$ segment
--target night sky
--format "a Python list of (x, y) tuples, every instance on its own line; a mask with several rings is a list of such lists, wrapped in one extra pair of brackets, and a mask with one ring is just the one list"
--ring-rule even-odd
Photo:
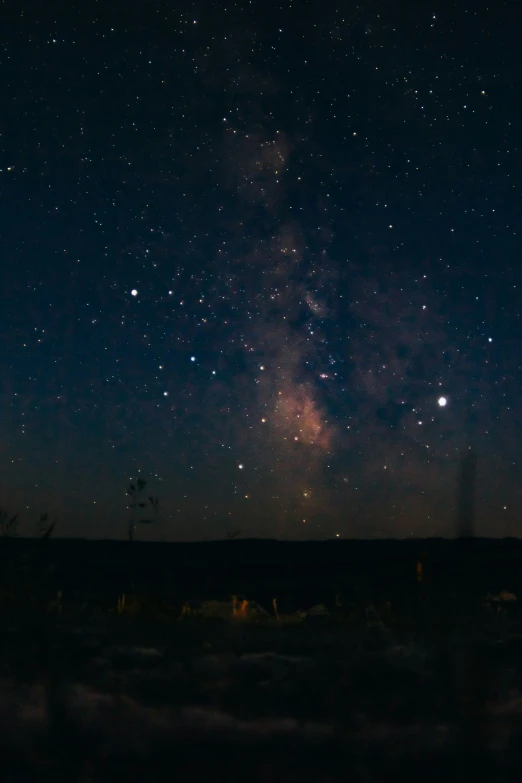
[(521, 297), (522, 105), (521, 7), (516, 2), (333, 2), (326, 0), (218, 2), (73, 2), (2, 4), (0, 150), (0, 396), (0, 505), (21, 513), (22, 533), (34, 534), (40, 512), (48, 510), (62, 536), (125, 537), (128, 479), (142, 475), (160, 501), (162, 524), (140, 528), (138, 539), (222, 539), (230, 529), (255, 537), (305, 538), (455, 535), (456, 479), (461, 458), (473, 447), (478, 456), (476, 532), (481, 535), (518, 535), (522, 493)]

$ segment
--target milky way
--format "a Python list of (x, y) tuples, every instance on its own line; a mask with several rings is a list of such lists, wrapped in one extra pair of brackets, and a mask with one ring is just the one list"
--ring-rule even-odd
[(320, 4), (211, 6), (181, 2), (170, 9), (151, 2), (134, 11), (108, 3), (91, 15), (69, 6), (58, 16), (44, 4), (29, 15), (14, 13), (6, 40), (0, 187), (3, 202), (0, 331), (0, 506), (20, 511), (25, 532), (32, 532), (42, 510), (58, 515), (62, 535), (122, 537), (127, 532), (125, 490), (131, 477), (144, 476), (162, 504), (162, 527), (139, 531), (144, 536), (178, 539), (222, 538), (233, 528), (243, 535), (305, 537), (453, 535), (458, 466), (471, 447), (478, 453), (477, 533), (517, 535), (522, 427), (520, 343), (522, 339), (519, 216), (521, 177), (517, 166), (519, 138), (517, 8), (473, 3), (439, 10), (406, 1), (399, 6), (367, 2), (350, 11), (328, 0)]

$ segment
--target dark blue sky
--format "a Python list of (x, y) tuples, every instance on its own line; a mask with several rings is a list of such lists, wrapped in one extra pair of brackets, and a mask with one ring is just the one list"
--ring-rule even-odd
[(519, 34), (522, 12), (516, 3), (300, 2), (42, 4), (4, 3), (0, 137), (1, 338), (0, 505), (21, 513), (23, 532), (33, 533), (41, 510), (57, 516), (61, 535), (125, 536), (125, 490), (131, 477), (142, 475), (161, 502), (163, 525), (140, 533), (172, 539), (222, 538), (230, 528), (248, 535), (298, 538), (453, 535), (456, 471), (471, 445), (479, 456), (476, 531), (484, 535), (518, 535), (522, 431), (521, 380), (521, 65)]

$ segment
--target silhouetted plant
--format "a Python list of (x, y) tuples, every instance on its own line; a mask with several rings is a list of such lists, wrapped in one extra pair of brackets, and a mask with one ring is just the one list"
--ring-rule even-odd
[(227, 531), (226, 534), (226, 539), (230, 541), (235, 539), (239, 537), (242, 531), (240, 530), (235, 530), (233, 531)]
[(53, 532), (57, 522), (56, 517), (53, 522), (49, 522), (49, 515), (46, 511), (40, 515), (38, 532), (42, 540), (46, 540), (50, 538)]
[(17, 536), (19, 525), (19, 512), (11, 516), (7, 510), (3, 508), (0, 508), (0, 533), (2, 537), (8, 538)]
[(146, 486), (147, 482), (141, 478), (135, 483), (130, 483), (126, 494), (131, 498), (131, 502), (128, 508), (132, 510), (141, 509), (152, 508), (154, 512), (154, 518), (129, 519), (128, 537), (131, 542), (133, 539), (135, 526), (138, 524), (150, 524), (158, 520), (159, 497), (149, 496), (145, 500), (142, 493)]

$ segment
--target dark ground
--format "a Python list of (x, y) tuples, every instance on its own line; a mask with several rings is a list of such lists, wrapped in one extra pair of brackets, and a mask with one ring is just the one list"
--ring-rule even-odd
[(522, 616), (517, 608), (522, 546), (513, 542), (404, 542), (336, 542), (309, 545), (235, 541), (204, 545), (147, 545), (132, 543), (6, 540), (0, 543), (3, 590), (0, 595), (0, 748), (4, 780), (139, 781), (151, 779), (277, 781), (370, 781), (463, 779), (520, 780), (522, 769)]

